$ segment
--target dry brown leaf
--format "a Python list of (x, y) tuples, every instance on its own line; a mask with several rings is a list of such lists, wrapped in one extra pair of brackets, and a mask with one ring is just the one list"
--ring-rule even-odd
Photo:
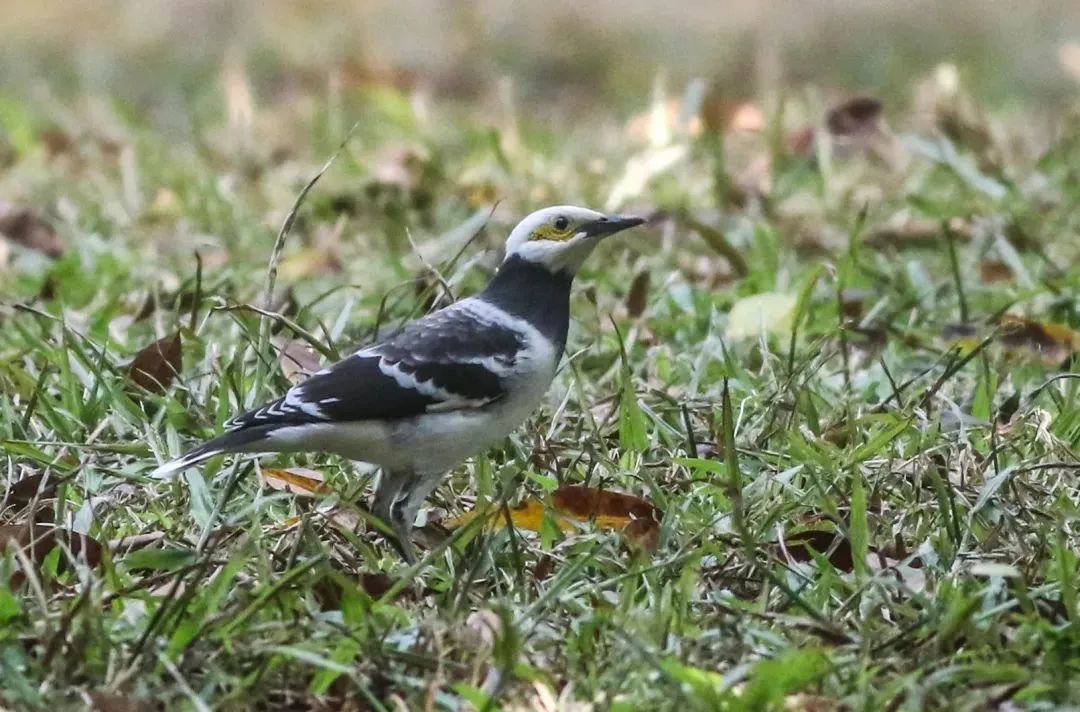
[(656, 519), (648, 518), (632, 519), (623, 530), (623, 534), (627, 542), (633, 546), (644, 551), (653, 552), (658, 548), (660, 533), (660, 523)]
[(1010, 283), (1015, 281), (1015, 275), (1011, 267), (1006, 263), (1000, 260), (985, 259), (980, 262), (980, 273), (981, 281), (986, 284), (1001, 283)]
[(852, 548), (849, 541), (831, 530), (821, 529), (809, 529), (789, 536), (782, 544), (782, 548), (792, 560), (804, 563), (813, 561), (814, 557), (811, 550), (815, 551), (823, 556), (838, 570), (845, 572), (851, 572), (854, 568)]
[(998, 322), (1001, 329), (1000, 340), (1005, 349), (1033, 354), (1042, 362), (1050, 366), (1060, 366), (1075, 353), (1080, 345), (1080, 334), (1064, 324), (1044, 323), (1005, 313)]
[(134, 384), (150, 392), (160, 394), (165, 392), (182, 369), (182, 345), (180, 333), (176, 333), (158, 340), (138, 352), (128, 368), (128, 378)]
[(321, 369), (322, 365), (319, 356), (311, 346), (305, 341), (296, 339), (275, 339), (274, 343), (278, 351), (278, 359), (283, 373), (288, 381), (295, 385), (305, 380), (313, 373)]
[(100, 563), (102, 556), (102, 545), (89, 536), (47, 524), (25, 523), (21, 524), (0, 525), (0, 548), (15, 546), (21, 548), (29, 560), (39, 565), (50, 552), (58, 546), (66, 547), (79, 560), (84, 559), (89, 566), (95, 567)]
[[(397, 584), (397, 580), (387, 574), (380, 572), (365, 572), (360, 574), (359, 585), (370, 596), (377, 599), (384, 595)], [(409, 592), (408, 587), (403, 592)]]
[(653, 504), (641, 498), (623, 493), (576, 485), (571, 485), (556, 489), (551, 495), (553, 504), (560, 511), (581, 520), (595, 519), (599, 525), (617, 527), (626, 525), (633, 518), (659, 518), (657, 509)]
[(24, 507), (34, 501), (47, 499), (54, 496), (61, 478), (55, 475), (44, 474), (25, 477), (10, 484), (4, 504), (12, 505), (18, 508)]
[(26, 247), (41, 252), (49, 257), (58, 258), (64, 254), (65, 249), (52, 225), (29, 208), (0, 201), (0, 231), (13, 241)]
[(650, 283), (650, 272), (647, 270), (641, 270), (634, 278), (632, 282), (626, 298), (626, 306), (628, 315), (632, 318), (638, 318), (643, 314), (647, 305)]
[(306, 468), (295, 468), (281, 469), (263, 468), (261, 472), (261, 480), (274, 490), (283, 491), (302, 496), (314, 497), (330, 493), (332, 489), (326, 484), (324, 475), (318, 471)]
[(835, 107), (828, 112), (826, 118), (826, 126), (830, 133), (836, 136), (852, 137), (874, 133), (880, 131), (883, 106), (881, 102), (869, 97), (858, 97), (847, 101)]

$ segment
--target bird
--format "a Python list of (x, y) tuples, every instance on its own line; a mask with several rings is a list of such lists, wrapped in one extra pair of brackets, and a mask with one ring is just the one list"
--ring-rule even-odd
[(326, 452), (379, 467), (381, 471), (370, 510), (394, 532), (394, 545), (408, 564), (418, 561), (410, 534), (420, 507), (450, 470), (510, 435), (540, 404), (552, 382), (567, 344), (572, 280), (582, 264), (604, 238), (645, 223), (643, 218), (608, 214), (585, 208), (565, 205), (542, 208), (521, 219), (507, 239), (504, 258), (484, 290), (410, 322), (386, 337), (309, 376), (279, 398), (228, 420), (223, 434), (158, 467), (151, 476), (164, 479), (221, 454), (237, 453)]

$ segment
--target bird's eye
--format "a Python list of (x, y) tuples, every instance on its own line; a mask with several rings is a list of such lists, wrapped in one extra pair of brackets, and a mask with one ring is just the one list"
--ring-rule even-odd
[(561, 232), (567, 230), (569, 226), (569, 221), (565, 216), (560, 216), (555, 219), (554, 224), (555, 229)]

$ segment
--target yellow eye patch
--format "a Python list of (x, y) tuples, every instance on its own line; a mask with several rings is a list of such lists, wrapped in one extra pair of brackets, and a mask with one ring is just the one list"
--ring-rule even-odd
[(539, 240), (565, 241), (574, 236), (575, 232), (572, 226), (568, 226), (565, 230), (559, 230), (553, 225), (542, 225), (534, 230), (530, 235), (530, 241)]

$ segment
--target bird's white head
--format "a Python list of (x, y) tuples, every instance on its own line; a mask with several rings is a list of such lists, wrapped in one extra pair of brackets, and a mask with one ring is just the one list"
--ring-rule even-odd
[(516, 256), (529, 262), (541, 265), (553, 272), (575, 273), (588, 256), (604, 237), (641, 224), (646, 221), (636, 217), (610, 215), (584, 208), (572, 206), (553, 206), (536, 211), (524, 218), (511, 233), (506, 244), (506, 259)]

